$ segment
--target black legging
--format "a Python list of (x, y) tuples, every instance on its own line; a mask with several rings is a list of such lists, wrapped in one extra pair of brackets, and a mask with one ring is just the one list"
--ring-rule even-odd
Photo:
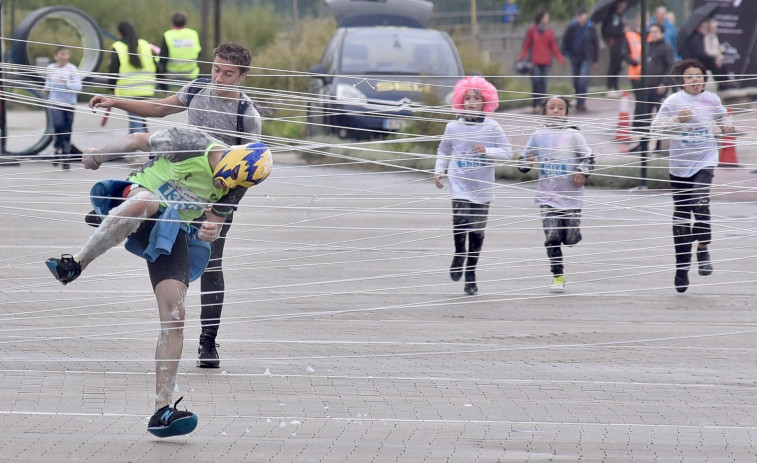
[(230, 228), (233, 218), (233, 214), (226, 218), (219, 237), (211, 243), (211, 254), (209, 262), (201, 278), (201, 316), (202, 332), (200, 338), (201, 343), (206, 339), (214, 341), (217, 335), (224, 300), (225, 284), (222, 266), (222, 259), (226, 236)]
[(561, 276), (564, 274), (563, 257), (561, 246), (564, 244), (570, 246), (577, 244), (583, 239), (580, 230), (580, 225), (581, 209), (560, 210), (547, 205), (541, 205), (540, 210), (545, 238), (545, 245), (550, 263), (550, 269), (554, 276)]
[[(696, 241), (704, 245), (709, 245), (711, 241), (710, 211), (709, 206), (710, 201), (709, 194), (714, 172), (713, 168), (704, 168), (691, 177), (678, 177), (671, 174), (670, 181), (673, 192), (674, 207), (673, 222), (673, 235), (676, 257), (676, 269), (688, 270), (690, 265), (692, 243)], [(689, 222), (692, 214), (694, 219), (693, 227)]]
[[(452, 200), (453, 218), (453, 235), (456, 255), (467, 257), (465, 268), (465, 282), (476, 282), (475, 273), (485, 235), (484, 231), (487, 223), (489, 204), (483, 204), (475, 203), (465, 200)], [(468, 243), (468, 247), (466, 251), (466, 240)]]

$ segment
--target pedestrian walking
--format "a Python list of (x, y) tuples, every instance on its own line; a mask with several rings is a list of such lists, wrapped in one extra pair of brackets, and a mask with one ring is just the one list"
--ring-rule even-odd
[(564, 56), (570, 59), (574, 86), (576, 94), (576, 110), (582, 112), (586, 111), (586, 94), (588, 90), (589, 72), (598, 63), (599, 53), (599, 42), (598, 35), (593, 24), (590, 19), (586, 8), (581, 7), (577, 10), (576, 15), (564, 33), (561, 50)]
[(602, 38), (609, 48), (610, 53), (610, 57), (607, 75), (608, 98), (619, 98), (621, 95), (619, 91), (618, 78), (622, 68), (623, 58), (626, 54), (627, 47), (625, 34), (627, 28), (624, 22), (623, 16), (628, 6), (627, 0), (619, 0), (609, 12), (607, 17), (602, 21), (601, 32)]
[(533, 98), (531, 104), (535, 113), (538, 109), (547, 91), (547, 75), (551, 66), (553, 57), (557, 59), (560, 63), (564, 63), (564, 58), (555, 41), (554, 31), (549, 26), (550, 16), (548, 11), (541, 11), (534, 17), (534, 23), (528, 30), (525, 37), (519, 60), (527, 59), (532, 63), (531, 76)]

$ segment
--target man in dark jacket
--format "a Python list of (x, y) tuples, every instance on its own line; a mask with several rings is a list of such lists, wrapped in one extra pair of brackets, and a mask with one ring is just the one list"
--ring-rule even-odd
[(675, 60), (673, 48), (665, 41), (665, 25), (658, 23), (653, 23), (649, 28), (649, 37), (646, 59), (646, 76), (645, 87), (641, 101), (637, 101), (635, 112), (639, 113), (639, 117), (634, 116), (635, 130), (642, 134), (641, 143), (631, 151), (648, 151), (648, 137), (646, 136), (654, 114), (658, 109), (667, 92), (668, 87), (674, 84), (670, 75)]
[(674, 51), (666, 40), (666, 30), (664, 25), (659, 23), (653, 23), (649, 28), (649, 39), (646, 57), (646, 80), (647, 94), (645, 100), (650, 106), (650, 111), (657, 108), (658, 104), (666, 96), (668, 85), (672, 84), (669, 75), (675, 61), (674, 56)]
[(618, 77), (622, 67), (623, 57), (626, 53), (627, 45), (625, 36), (626, 26), (623, 20), (623, 15), (627, 8), (628, 4), (626, 0), (619, 0), (602, 23), (601, 31), (602, 37), (610, 49), (610, 60), (607, 75), (608, 97), (612, 97), (616, 98), (620, 97), (618, 90)]
[(588, 87), (588, 75), (590, 70), (598, 61), (599, 42), (597, 33), (590, 20), (586, 8), (580, 7), (577, 12), (576, 16), (563, 35), (562, 48), (563, 55), (570, 58), (574, 85), (577, 98), (576, 110), (586, 112), (585, 97)]

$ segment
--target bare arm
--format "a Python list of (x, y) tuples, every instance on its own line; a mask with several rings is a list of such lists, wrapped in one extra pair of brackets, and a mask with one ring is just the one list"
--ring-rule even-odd
[(134, 133), (110, 143), (100, 148), (90, 148), (86, 149), (82, 156), (82, 162), (85, 168), (93, 170), (97, 170), (103, 162), (121, 157), (125, 153), (129, 153), (137, 151), (150, 151), (149, 140), (151, 133)]
[(181, 102), (176, 95), (171, 95), (163, 99), (155, 100), (141, 100), (125, 99), (110, 97), (103, 95), (97, 95), (92, 98), (89, 103), (90, 108), (116, 108), (145, 117), (163, 117), (183, 111), (187, 109)]

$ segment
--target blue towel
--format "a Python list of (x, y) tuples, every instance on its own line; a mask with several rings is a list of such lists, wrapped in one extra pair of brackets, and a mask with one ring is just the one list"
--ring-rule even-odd
[[(198, 229), (183, 222), (177, 209), (173, 207), (167, 208), (161, 207), (161, 213), (151, 231), (148, 244), (144, 246), (131, 236), (127, 237), (125, 248), (130, 252), (153, 263), (161, 255), (170, 254), (180, 229), (184, 230), (188, 237), (188, 249), (190, 260), (190, 282), (194, 281), (202, 275), (209, 261), (211, 251), (210, 244), (199, 239), (197, 234)], [(115, 205), (115, 200), (122, 199), (121, 193), (125, 187), (133, 183), (120, 180), (105, 180), (97, 183), (92, 187), (90, 194), (91, 202), (98, 215), (107, 215)]]

